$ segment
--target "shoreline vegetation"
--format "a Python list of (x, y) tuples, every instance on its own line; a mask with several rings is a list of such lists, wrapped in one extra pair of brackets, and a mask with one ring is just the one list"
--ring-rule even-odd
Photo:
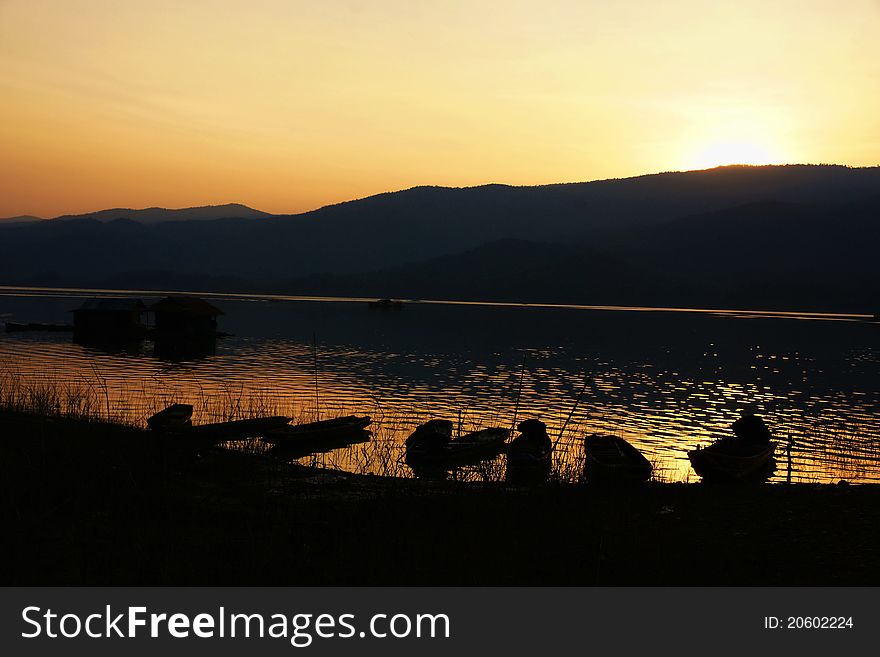
[(502, 482), (433, 481), (351, 473), (275, 460), (245, 442), (232, 449), (209, 449), (198, 454), (176, 448), (157, 434), (105, 417), (98, 390), (15, 388), (8, 381), (0, 389), (0, 503), (7, 532), (0, 576), (5, 585), (69, 584), (116, 585), (273, 585), (862, 585), (880, 582), (880, 530), (876, 523), (880, 485), (718, 485), (652, 482), (624, 488), (567, 483), (555, 478), (539, 486), (517, 486)]

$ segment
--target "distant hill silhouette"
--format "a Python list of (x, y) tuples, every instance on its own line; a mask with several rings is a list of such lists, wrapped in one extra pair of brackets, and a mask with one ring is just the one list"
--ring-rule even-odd
[(44, 221), (41, 217), (30, 215), (22, 215), (18, 216), (6, 217), (0, 218), (0, 224), (5, 223), (9, 224), (18, 223), (25, 223), (37, 221)]
[[(420, 187), (330, 206), (299, 215), (205, 218), (213, 212), (240, 214), (241, 205), (179, 211), (107, 211), (79, 217), (0, 227), (0, 283), (62, 284), (290, 292), (307, 294), (338, 293), (387, 296), (479, 298), (530, 301), (727, 305), (871, 309), (877, 302), (877, 275), (871, 266), (877, 242), (880, 168), (794, 165), (767, 167), (726, 167), (704, 171), (659, 174), (626, 179), (532, 187), (493, 185), (469, 188)], [(167, 219), (144, 221), (155, 212)]]
[(252, 219), (272, 216), (267, 213), (239, 204), (224, 204), (226, 205), (207, 206), (178, 209), (168, 209), (156, 207), (141, 209), (126, 209), (120, 208), (103, 210), (95, 212), (76, 215), (64, 215), (56, 218), (57, 221), (86, 220), (91, 219), (104, 223), (120, 219), (125, 219), (144, 224), (153, 224), (176, 221), (203, 221), (219, 219), (238, 218)]

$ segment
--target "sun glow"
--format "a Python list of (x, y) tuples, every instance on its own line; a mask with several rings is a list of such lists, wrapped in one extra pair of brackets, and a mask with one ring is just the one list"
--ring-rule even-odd
[(0, 0), (0, 217), (34, 214), (47, 217), (111, 207), (185, 207), (234, 201), (277, 213), (298, 212), (337, 202), (420, 185), (470, 186), (492, 182), (527, 185), (614, 178), (735, 163), (837, 162), (857, 166), (876, 166), (880, 131), (878, 0), (708, 2), (701, 0), (610, 2), (599, 0), (528, 0), (504, 3), (488, 0), (354, 2), (289, 0), (97, 0)]
[(755, 165), (778, 164), (782, 161), (770, 153), (768, 149), (751, 142), (743, 141), (727, 141), (711, 143), (698, 152), (693, 160), (691, 168), (704, 169), (727, 165)]

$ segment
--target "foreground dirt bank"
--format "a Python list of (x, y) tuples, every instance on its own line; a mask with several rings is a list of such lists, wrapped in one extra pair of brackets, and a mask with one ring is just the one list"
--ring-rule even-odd
[(372, 584), (377, 585), (877, 585), (880, 581), (880, 486), (712, 486), (696, 484), (656, 484), (618, 490), (571, 484), (524, 488), (498, 484), (437, 483), (328, 473), (271, 462), (261, 457), (218, 449), (198, 457), (173, 451), (147, 433), (115, 425), (0, 413), (0, 504), (4, 533), (1, 584), (238, 585)]

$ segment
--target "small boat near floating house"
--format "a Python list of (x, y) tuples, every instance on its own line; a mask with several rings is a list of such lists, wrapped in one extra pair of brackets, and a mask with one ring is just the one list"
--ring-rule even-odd
[(12, 322), (6, 321), (5, 327), (6, 332), (69, 332), (73, 330), (73, 326), (69, 324), (62, 324), (46, 323), (30, 322), (26, 323), (18, 322)]
[(404, 305), (404, 301), (395, 299), (385, 298), (368, 302), (368, 308), (374, 310), (402, 310)]

